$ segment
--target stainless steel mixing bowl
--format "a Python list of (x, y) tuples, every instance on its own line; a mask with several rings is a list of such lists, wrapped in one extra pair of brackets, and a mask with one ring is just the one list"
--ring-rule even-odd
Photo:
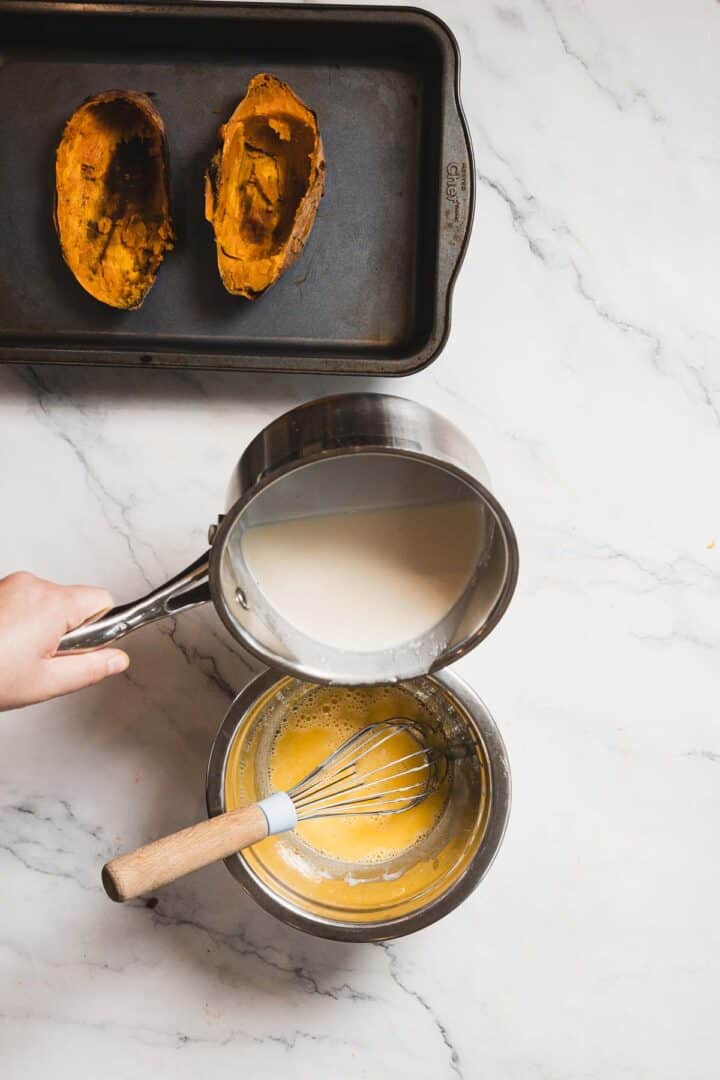
[[(493, 718), (477, 695), (456, 675), (445, 672), (399, 684), (416, 698), (450, 747), (449, 790), (444, 810), (421, 845), (391, 860), (361, 865), (342, 863), (321, 854), (293, 833), (271, 839), (226, 860), (227, 867), (240, 884), (264, 909), (285, 923), (316, 936), (351, 942), (372, 942), (404, 936), (439, 920), (470, 895), (488, 870), (502, 841), (510, 810), (510, 774), (506, 750)], [(251, 782), (244, 795), (249, 799), (264, 793), (263, 753), (288, 708), (301, 695), (313, 692), (310, 684), (269, 671), (259, 676), (234, 700), (215, 739), (209, 763), (206, 788), (208, 812), (212, 817), (237, 803), (237, 775), (244, 770)]]

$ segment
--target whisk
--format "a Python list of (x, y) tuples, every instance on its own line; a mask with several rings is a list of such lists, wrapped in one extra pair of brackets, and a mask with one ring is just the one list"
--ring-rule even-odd
[[(373, 723), (356, 732), (288, 792), (278, 791), (254, 804), (216, 816), (113, 859), (103, 867), (102, 878), (105, 891), (114, 901), (125, 901), (168, 884), (204, 866), (228, 857), (268, 836), (292, 830), (297, 823), (315, 818), (360, 814), (387, 815), (399, 813), (416, 806), (436, 790), (444, 778), (447, 766), (443, 749), (430, 744), (422, 726), (403, 717)], [(393, 754), (393, 744), (405, 735), (405, 747)], [(414, 746), (407, 750), (407, 736)], [(380, 760), (375, 759), (382, 747)]]

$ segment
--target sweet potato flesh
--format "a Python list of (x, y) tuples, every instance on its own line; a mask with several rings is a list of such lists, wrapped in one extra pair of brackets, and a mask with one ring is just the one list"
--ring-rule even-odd
[(258, 75), (251, 81), (248, 93), (220, 132), (221, 144), (206, 177), (206, 216), (215, 229), (219, 270), (227, 291), (252, 299), (267, 289), (298, 257), (311, 230), (323, 186), (325, 162), (315, 116), (286, 85), (270, 75)]
[(139, 307), (152, 285), (166, 251), (173, 246), (173, 231), (170, 217), (164, 127), (147, 96), (127, 91), (111, 91), (83, 103), (68, 122), (56, 155), (56, 199), (55, 220), (64, 259), (83, 288), (96, 299), (115, 308), (130, 309)]

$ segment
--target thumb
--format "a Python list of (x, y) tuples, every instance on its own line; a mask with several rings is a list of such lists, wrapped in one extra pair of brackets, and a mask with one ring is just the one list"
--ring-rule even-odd
[(37, 696), (36, 700), (40, 701), (72, 692), (101, 681), (107, 677), (125, 671), (129, 665), (129, 656), (123, 650), (106, 648), (92, 652), (57, 656), (43, 661), (43, 672), (37, 687)]

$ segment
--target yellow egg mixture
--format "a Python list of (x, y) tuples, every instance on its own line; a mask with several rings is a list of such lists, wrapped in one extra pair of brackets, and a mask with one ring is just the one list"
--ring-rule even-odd
[[(316, 909), (342, 909), (355, 919), (369, 919), (381, 909), (392, 909), (430, 891), (434, 893), (464, 863), (471, 837), (467, 830), (454, 831), (429, 853), (423, 851), (423, 841), (441, 820), (448, 796), (447, 782), (417, 806), (393, 815), (350, 815), (300, 822), (294, 834), (270, 837), (242, 854), (249, 869), (291, 900)], [(348, 688), (314, 686), (293, 696), (284, 710), (266, 757), (270, 790), (287, 790), (309, 773), (348, 738), (371, 723), (400, 717), (428, 724), (431, 717), (415, 695), (401, 686)], [(253, 801), (265, 794), (258, 783), (256, 762), (262, 758), (263, 723), (258, 723), (249, 738), (235, 738), (228, 755), (225, 783), (225, 802), (228, 810)], [(371, 768), (417, 748), (417, 742), (408, 734), (398, 735), (374, 753)], [(258, 703), (256, 712), (262, 713), (268, 698)]]
[[(371, 723), (396, 717), (423, 719), (416, 700), (405, 692), (395, 688), (325, 689), (318, 688), (290, 708), (275, 740), (270, 761), (270, 777), (272, 790), (287, 790), (307, 775), (347, 739)], [(375, 862), (393, 857), (413, 847), (431, 829), (443, 805), (443, 792), (437, 791), (418, 805), (398, 814), (382, 815), (346, 815), (300, 822), (296, 830), (299, 836), (322, 853), (349, 863)], [(418, 743), (409, 733), (398, 733), (364, 758), (363, 772), (378, 769), (418, 750)], [(398, 781), (400, 785), (427, 780), (427, 765), (410, 779)], [(388, 782), (372, 792), (392, 788), (392, 780), (388, 770)]]

